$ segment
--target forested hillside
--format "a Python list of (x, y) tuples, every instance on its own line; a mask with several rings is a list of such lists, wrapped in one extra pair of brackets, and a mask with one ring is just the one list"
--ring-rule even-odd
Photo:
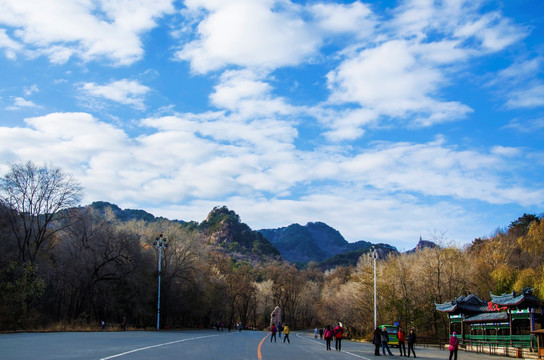
[[(170, 328), (209, 326), (217, 321), (228, 323), (240, 322), (259, 328), (266, 327), (275, 305), (283, 308), (284, 320), (297, 330), (342, 321), (353, 336), (369, 336), (373, 325), (373, 262), (362, 241), (348, 256), (352, 259), (325, 271), (316, 261), (299, 268), (284, 258), (267, 237), (244, 224), (235, 212), (224, 207), (217, 207), (200, 223), (156, 218), (144, 211), (133, 210), (127, 211), (103, 202), (81, 207), (77, 206), (82, 190), (78, 183), (60, 169), (36, 166), (29, 163), (12, 165), (12, 171), (0, 181), (0, 330), (15, 330), (51, 328), (96, 329), (100, 321), (118, 325), (126, 317), (129, 328), (154, 328), (157, 311), (157, 268), (161, 260), (161, 324)], [(443, 314), (435, 312), (435, 305), (473, 292), (486, 300), (491, 292), (498, 295), (527, 287), (533, 287), (537, 296), (544, 297), (544, 223), (539, 215), (524, 214), (493, 236), (474, 240), (470, 246), (461, 249), (443, 238), (430, 239), (440, 246), (420, 248), (408, 253), (399, 253), (386, 246), (380, 248), (377, 270), (378, 321), (382, 323), (398, 320), (407, 328), (416, 328), (421, 335), (445, 338), (448, 321)], [(159, 233), (167, 237), (169, 246), (162, 250), (162, 259), (153, 244)], [(316, 238), (311, 233), (326, 224), (316, 223), (307, 229), (311, 236), (300, 241)], [(324, 251), (325, 246), (315, 246), (316, 250)]]

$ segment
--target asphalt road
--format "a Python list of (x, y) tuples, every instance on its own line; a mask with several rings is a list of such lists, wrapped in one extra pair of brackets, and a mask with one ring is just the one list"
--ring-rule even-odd
[[(226, 360), (232, 359), (273, 360), (307, 359), (316, 360), (334, 359), (343, 360), (350, 359), (381, 360), (387, 358), (398, 358), (398, 349), (392, 349), (394, 356), (374, 357), (374, 348), (372, 344), (342, 340), (342, 351), (335, 351), (333, 342), (332, 351), (326, 351), (324, 341), (314, 339), (312, 334), (304, 332), (293, 332), (290, 336), (291, 344), (283, 343), (283, 338), (271, 343), (269, 334), (265, 332), (253, 331), (234, 332), (209, 330), (186, 330), (182, 331), (137, 331), (115, 332), (36, 333), (0, 334), (0, 360), (61, 360), (65, 359), (88, 360), (130, 360), (175, 359)], [(416, 346), (417, 359), (431, 360), (438, 359), (447, 360), (450, 353), (436, 349), (420, 348)], [(470, 353), (459, 351), (458, 360), (497, 360), (510, 358)]]

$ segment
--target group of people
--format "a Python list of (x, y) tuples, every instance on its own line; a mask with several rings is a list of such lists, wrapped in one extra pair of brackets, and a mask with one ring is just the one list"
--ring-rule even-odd
[(281, 341), (281, 336), (283, 332), (284, 336), (283, 340), (284, 344), (287, 341), (290, 345), (289, 333), (290, 335), (290, 330), (287, 324), (283, 324), (283, 326), (280, 322), (277, 327), (275, 324), (272, 324), (271, 329), (271, 336), (270, 341), (271, 343), (273, 339), (275, 343), (276, 341), (276, 333), (279, 333), (279, 337)]
[(335, 342), (335, 350), (341, 351), (341, 342), (344, 335), (344, 330), (341, 323), (339, 323), (335, 326), (328, 325), (324, 328), (319, 329), (319, 331), (315, 328), (314, 333), (315, 338), (317, 338), (317, 334), (319, 333), (321, 338), (325, 337), (324, 338), (326, 342), (326, 349), (327, 351), (331, 350), (331, 343), (334, 338)]
[(231, 324), (225, 325), (223, 322), (217, 321), (215, 325), (217, 331), (224, 331), (224, 329), (226, 329), (230, 332), (232, 330), (237, 330), (240, 332), (242, 331), (243, 327), (242, 323), (240, 322), (236, 324)]
[[(416, 359), (416, 355), (414, 349), (414, 345), (416, 342), (416, 335), (414, 330), (412, 329), (406, 337), (406, 335), (402, 327), (399, 327), (397, 332), (398, 340), (399, 344), (400, 356), (410, 357), (411, 352), (413, 355)], [(377, 327), (374, 332), (373, 337), (373, 343), (375, 346), (375, 356), (380, 356), (380, 347), (381, 347), (383, 355), (386, 355), (386, 350), (389, 355), (394, 356), (393, 355), (389, 347), (389, 332), (388, 334), (387, 329), (384, 325), (383, 328)], [(406, 341), (408, 344), (408, 352), (406, 352)]]
[[(335, 338), (335, 349), (341, 352), (341, 343), (344, 332), (343, 326), (339, 323), (334, 327), (328, 325), (324, 328), (319, 329), (315, 328), (314, 332), (314, 336), (317, 340), (318, 335), (326, 340), (326, 351), (331, 350), (331, 342)], [(399, 344), (400, 356), (410, 357), (411, 352), (416, 359), (414, 348), (417, 338), (414, 330), (412, 328), (407, 336), (402, 327), (399, 327), (397, 334)], [(389, 347), (389, 333), (384, 325), (382, 328), (378, 327), (374, 330), (373, 343), (375, 346), (375, 356), (380, 356), (380, 346), (384, 355), (388, 352), (389, 355), (394, 356)], [(271, 335), (270, 342), (276, 342), (276, 336), (277, 332), (281, 341), (281, 334), (284, 334), (283, 342), (290, 342), (289, 336), (290, 330), (287, 324), (282, 325), (280, 322), (277, 327), (274, 323), (271, 327)], [(449, 340), (449, 352), (450, 350), (449, 360), (457, 360), (457, 353), (460, 342), (455, 331)], [(408, 345), (408, 351), (406, 351), (406, 341)]]

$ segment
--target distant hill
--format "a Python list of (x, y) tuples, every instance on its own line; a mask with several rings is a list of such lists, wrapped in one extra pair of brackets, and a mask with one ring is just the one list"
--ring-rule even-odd
[(350, 251), (336, 255), (319, 263), (320, 267), (324, 269), (328, 269), (333, 268), (337, 266), (356, 266), (358, 262), (360, 257), (365, 254), (369, 254), (372, 247), (376, 248), (380, 258), (385, 258), (392, 254), (398, 254), (398, 250), (394, 247), (390, 245), (386, 244), (375, 244), (367, 243), (370, 244), (368, 247)]
[(117, 205), (102, 201), (96, 201), (98, 202), (93, 202), (90, 206), (104, 215), (107, 209), (111, 209), (111, 211), (115, 214), (116, 218), (122, 221), (139, 220), (143, 220), (147, 222), (153, 222), (164, 218), (158, 218), (151, 214), (143, 210), (123, 209), (119, 208)]
[(274, 245), (279, 251), (284, 259), (294, 262), (301, 263), (306, 263), (312, 261), (319, 262), (333, 256), (347, 251), (349, 244), (338, 231), (325, 224), (320, 222), (309, 223), (304, 226), (297, 224), (293, 224), (285, 227), (274, 229), (262, 229), (258, 231)]
[(326, 268), (342, 265), (355, 265), (361, 255), (369, 251), (372, 246), (379, 248), (382, 256), (386, 256), (392, 252), (397, 252), (396, 248), (385, 244), (380, 244), (376, 245), (366, 241), (360, 241), (353, 243), (347, 242), (339, 232), (325, 223), (319, 222), (311, 222), (303, 226), (299, 224), (293, 224), (289, 226), (275, 229), (264, 229), (258, 230), (265, 237), (278, 249), (284, 259), (291, 261), (298, 264), (306, 264), (309, 262), (315, 262)]

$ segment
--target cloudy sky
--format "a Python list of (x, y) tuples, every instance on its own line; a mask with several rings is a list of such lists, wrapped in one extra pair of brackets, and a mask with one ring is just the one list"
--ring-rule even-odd
[(491, 234), (526, 213), (543, 214), (544, 202), (544, 4), (542, 0), (380, 0), (373, 1), (201, 0), (0, 0), (0, 176), (6, 173), (10, 162), (30, 160), (59, 166), (77, 178), (85, 188), (84, 204), (102, 200), (173, 219), (202, 221), (213, 207), (226, 205), (254, 230), (323, 221), (338, 230), (349, 241), (387, 242), (401, 249), (411, 249), (419, 239), (443, 238), (462, 245)]

